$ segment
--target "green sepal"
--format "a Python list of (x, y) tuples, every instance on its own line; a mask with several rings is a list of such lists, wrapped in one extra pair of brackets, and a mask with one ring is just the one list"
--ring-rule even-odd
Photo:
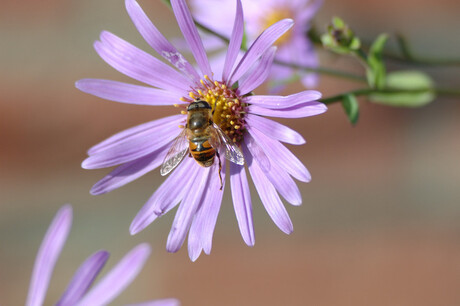
[(367, 63), (366, 74), (368, 83), (371, 88), (383, 89), (385, 85), (385, 79), (386, 71), (382, 55), (385, 44), (388, 39), (388, 34), (380, 34), (376, 39), (371, 46), (369, 52), (367, 59)]
[(343, 96), (342, 105), (349, 120), (352, 125), (356, 124), (359, 118), (359, 104), (354, 94), (347, 94)]
[(392, 92), (384, 93), (374, 93), (369, 96), (370, 100), (377, 103), (397, 107), (421, 107), (433, 101), (436, 96), (432, 89), (434, 84), (431, 78), (425, 73), (418, 71), (395, 71), (397, 72), (388, 73), (386, 80), (386, 88), (390, 90), (400, 90), (402, 91), (407, 90), (407, 92), (390, 93)]

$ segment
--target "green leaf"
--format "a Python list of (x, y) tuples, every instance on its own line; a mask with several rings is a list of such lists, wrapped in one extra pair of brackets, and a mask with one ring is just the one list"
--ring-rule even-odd
[(354, 125), (357, 123), (359, 116), (359, 105), (355, 95), (351, 94), (347, 94), (343, 97), (342, 104), (342, 105), (346, 113), (351, 124)]
[(367, 59), (367, 65), (366, 74), (369, 86), (373, 88), (382, 89), (385, 85), (385, 77), (386, 71), (385, 66), (383, 62), (383, 57), (382, 55), (385, 44), (388, 38), (388, 34), (380, 34), (376, 39), (371, 46), (369, 52)]
[(388, 74), (386, 81), (386, 87), (390, 90), (400, 90), (402, 91), (406, 90), (406, 92), (387, 93), (376, 93), (369, 96), (369, 99), (374, 102), (390, 106), (403, 107), (418, 107), (423, 106), (431, 102), (435, 99), (435, 94), (432, 89), (434, 84), (431, 78), (425, 73), (418, 71), (397, 71)]

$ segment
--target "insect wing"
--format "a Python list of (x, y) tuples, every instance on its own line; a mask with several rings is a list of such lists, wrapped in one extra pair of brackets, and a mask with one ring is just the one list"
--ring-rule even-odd
[(188, 140), (186, 136), (186, 129), (184, 128), (182, 132), (175, 139), (162, 164), (160, 171), (161, 175), (164, 176), (171, 172), (182, 160), (186, 154), (188, 150)]
[(222, 130), (219, 126), (214, 123), (212, 124), (213, 130), (213, 137), (211, 145), (216, 148), (220, 147), (219, 146), (225, 150), (225, 158), (232, 162), (240, 165), (244, 165), (244, 158), (242, 153), (240, 149)]

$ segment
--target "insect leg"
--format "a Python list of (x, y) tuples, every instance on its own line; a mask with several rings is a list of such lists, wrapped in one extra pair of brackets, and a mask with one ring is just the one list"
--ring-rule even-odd
[(221, 173), (222, 166), (220, 158), (220, 156), (217, 150), (216, 151), (216, 155), (218, 159), (219, 165), (219, 170), (218, 172), (221, 185), (220, 189), (221, 191), (223, 187), (223, 183)]

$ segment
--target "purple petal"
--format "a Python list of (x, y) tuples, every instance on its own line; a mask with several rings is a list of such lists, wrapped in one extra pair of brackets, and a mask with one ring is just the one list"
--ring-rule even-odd
[(151, 247), (145, 243), (137, 246), (124, 256), (122, 260), (107, 274), (82, 298), (78, 304), (79, 306), (88, 305), (104, 305), (110, 303), (115, 298), (134, 280), (141, 270), (149, 256), (151, 252)]
[(168, 299), (164, 299), (151, 301), (133, 304), (125, 305), (128, 306), (180, 306), (180, 302), (176, 299), (170, 298)]
[(262, 107), (273, 109), (283, 109), (292, 107), (296, 105), (317, 100), (321, 98), (321, 93), (317, 91), (312, 90), (308, 90), (302, 92), (287, 96), (280, 96), (258, 95), (250, 96), (246, 97), (244, 102), (249, 104), (253, 104)]
[(110, 254), (105, 251), (98, 251), (86, 259), (84, 263), (82, 264), (74, 275), (66, 290), (56, 305), (58, 306), (75, 305), (83, 296), (87, 291), (96, 278), (108, 259)]
[(225, 160), (223, 160), (221, 173), (223, 185), (221, 190), (221, 183), (218, 175), (219, 167), (217, 162), (211, 167), (207, 182), (202, 201), (196, 213), (189, 231), (188, 242), (188, 247), (190, 259), (194, 261), (198, 258), (202, 250), (209, 255), (212, 247), (212, 239), (216, 223), (222, 200), (225, 184)]
[(68, 204), (60, 208), (48, 229), (39, 249), (35, 262), (30, 284), (26, 305), (28, 306), (43, 305), (46, 293), (53, 270), (57, 260), (61, 252), (71, 228), (72, 220), (72, 206)]
[(100, 143), (94, 146), (88, 150), (88, 155), (94, 155), (102, 152), (110, 147), (115, 145), (123, 141), (128, 140), (133, 137), (136, 137), (140, 134), (151, 133), (151, 130), (173, 121), (180, 123), (181, 122), (185, 122), (186, 117), (183, 115), (176, 115), (167, 117), (155, 120), (145, 123), (139, 125), (125, 130), (114, 135), (106, 139)]
[(248, 113), (255, 114), (263, 116), (275, 117), (286, 118), (299, 118), (312, 116), (320, 114), (325, 112), (328, 108), (323, 103), (317, 102), (306, 102), (306, 103), (295, 105), (296, 106), (280, 109), (268, 109), (260, 106), (254, 105), (249, 105), (248, 109)]
[(105, 99), (117, 102), (144, 105), (150, 105), (154, 106), (163, 105), (186, 104), (180, 100), (181, 95), (175, 92), (166, 91), (161, 89), (147, 87), (108, 80), (96, 79), (83, 79), (76, 82), (76, 87), (82, 91), (96, 96)]
[(241, 0), (237, 0), (237, 5), (235, 19), (232, 32), (225, 60), (222, 76), (223, 81), (226, 82), (229, 77), (238, 55), (240, 51), (244, 30), (244, 21)]
[(194, 182), (196, 171), (198, 170), (192, 158), (185, 158), (181, 163), (168, 177), (163, 184), (159, 187), (148, 201), (147, 201), (131, 223), (130, 230), (131, 235), (134, 235), (140, 232), (157, 218), (165, 214), (174, 207), (182, 200), (189, 188)]
[(265, 81), (268, 76), (270, 72), (270, 68), (275, 57), (276, 47), (271, 47), (264, 53), (260, 61), (257, 63), (255, 68), (251, 71), (250, 75), (239, 83), (238, 91), (241, 96), (250, 92), (259, 86)]
[(252, 157), (244, 143), (242, 143), (242, 146), (246, 161), (253, 181), (260, 198), (266, 210), (274, 222), (281, 230), (287, 234), (293, 233), (293, 225), (285, 208), (275, 189), (271, 183), (266, 177), (259, 167), (257, 163), (253, 161)]
[(187, 43), (188, 43), (196, 61), (201, 71), (205, 75), (212, 76), (212, 71), (208, 61), (206, 53), (203, 44), (193, 20), (190, 12), (184, 0), (172, 0), (171, 4), (179, 26)]
[(288, 143), (297, 145), (304, 144), (305, 142), (304, 138), (297, 132), (279, 123), (269, 119), (255, 115), (247, 114), (246, 117), (246, 121), (248, 126), (256, 128), (263, 133), (271, 137), (280, 141)]
[(286, 170), (290, 175), (299, 180), (304, 182), (308, 182), (311, 180), (311, 176), (306, 167), (302, 164), (298, 158), (283, 145), (278, 141), (271, 138), (265, 135), (256, 129), (249, 129), (249, 133), (253, 135), (254, 138), (257, 138), (257, 142), (263, 147), (268, 157), (272, 160), (276, 160), (276, 162), (281, 168)]
[(149, 172), (153, 170), (161, 165), (169, 149), (168, 144), (162, 148), (154, 152), (133, 161), (124, 164), (118, 167), (109, 174), (95, 184), (92, 188), (90, 192), (93, 195), (97, 195), (106, 193), (125, 185)]
[[(277, 162), (280, 159), (277, 156), (271, 163), (270, 171), (264, 171), (262, 170), (278, 192), (290, 203), (293, 205), (301, 205), (302, 201), (300, 192), (295, 182), (285, 170), (279, 166)], [(260, 169), (260, 164), (257, 156), (253, 154), (253, 160), (257, 161)], [(254, 140), (262, 146), (263, 143), (256, 138)], [(247, 135), (252, 133), (252, 129), (247, 128), (249, 132)], [(254, 133), (252, 136), (256, 136)], [(245, 141), (246, 139), (249, 137), (245, 137)]]
[[(110, 145), (106, 145), (103, 150), (99, 150), (97, 153), (90, 155), (87, 159), (83, 161), (82, 166), (85, 169), (93, 169), (109, 167), (131, 161), (135, 160), (162, 148), (164, 146), (174, 140), (180, 133), (179, 123), (181, 122), (183, 117), (178, 116), (173, 120), (164, 120), (165, 118), (156, 121), (163, 121), (162, 125), (156, 124), (152, 124), (154, 127), (120, 139), (119, 135), (123, 133), (123, 132), (112, 137), (118, 138), (118, 142), (112, 142), (110, 137)], [(130, 129), (127, 133), (131, 133), (133, 129)]]
[(290, 19), (283, 19), (266, 29), (254, 42), (250, 47), (246, 53), (238, 64), (232, 73), (229, 80), (229, 85), (233, 85), (237, 81), (246, 73), (255, 62), (268, 48), (272, 46), (275, 41), (288, 30), (293, 26), (294, 22)]
[(208, 178), (210, 168), (205, 168), (195, 165), (195, 168), (199, 168), (196, 175), (191, 175), (194, 179), (194, 184), (189, 187), (180, 206), (179, 207), (173, 222), (171, 230), (168, 236), (166, 248), (168, 252), (172, 252), (173, 253), (178, 251), (182, 245), (186, 237), (186, 235), (200, 203), (201, 203), (206, 186), (206, 182)]
[(194, 82), (199, 82), (200, 78), (198, 74), (191, 64), (186, 59), (161, 33), (150, 20), (135, 0), (126, 0), (126, 6), (128, 13), (139, 32), (150, 46), (159, 54), (167, 60), (174, 66), (186, 75)]
[(244, 167), (230, 162), (230, 179), (233, 204), (239, 227), (243, 239), (248, 246), (254, 246), (255, 242), (255, 238), (252, 213), (252, 205), (249, 187), (245, 169)]
[(265, 153), (265, 149), (261, 147), (258, 142), (255, 141), (251, 135), (252, 134), (246, 133), (245, 138), (244, 136), (244, 141), (248, 149), (252, 156), (256, 157), (259, 166), (263, 172), (269, 172), (271, 169), (271, 164), (270, 160)]
[(124, 74), (132, 78), (150, 85), (182, 94), (186, 94), (191, 86), (189, 79), (171, 67), (145, 52), (111, 33), (105, 31), (100, 34), (101, 41), (95, 41), (94, 46), (95, 50), (101, 57), (105, 61), (114, 68)]

